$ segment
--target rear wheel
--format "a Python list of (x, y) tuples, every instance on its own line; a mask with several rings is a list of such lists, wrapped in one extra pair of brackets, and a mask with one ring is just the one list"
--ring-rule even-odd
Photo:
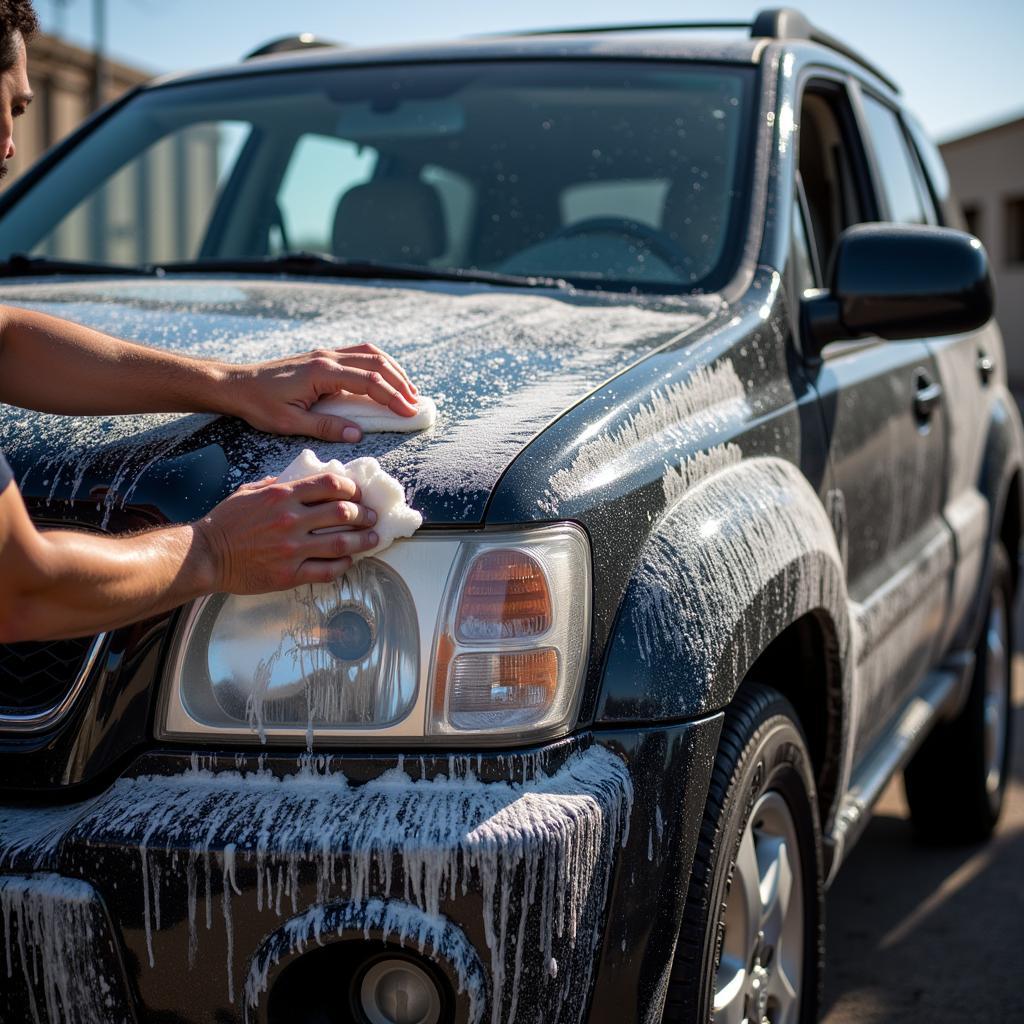
[(821, 978), (823, 910), (819, 826), (810, 756), (791, 704), (772, 688), (750, 684), (741, 689), (727, 713), (709, 792), (666, 1002), (663, 1022), (804, 1024), (816, 1019)]
[(967, 703), (956, 719), (938, 724), (904, 771), (907, 798), (915, 831), (926, 840), (947, 843), (976, 842), (991, 835), (1001, 810), (1011, 753), (1012, 583), (1009, 560), (1004, 547), (998, 543), (993, 550), (992, 581), (982, 630), (977, 646), (974, 674)]

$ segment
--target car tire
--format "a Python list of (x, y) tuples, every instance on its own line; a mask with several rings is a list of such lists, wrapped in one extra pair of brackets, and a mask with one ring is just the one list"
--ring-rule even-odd
[(1010, 761), (1012, 734), (1011, 686), (1013, 641), (1012, 626), (1013, 588), (1008, 555), (1001, 542), (993, 547), (991, 581), (976, 658), (971, 687), (965, 706), (955, 718), (938, 724), (904, 770), (905, 789), (915, 833), (926, 841), (947, 844), (973, 843), (990, 837), (1001, 810)]
[(665, 1024), (769, 1018), (791, 1024), (809, 1024), (817, 1019), (824, 954), (823, 931), (824, 911), (820, 830), (812, 761), (793, 706), (772, 687), (745, 683), (726, 712), (690, 879), (683, 920), (671, 970), (663, 1018)]

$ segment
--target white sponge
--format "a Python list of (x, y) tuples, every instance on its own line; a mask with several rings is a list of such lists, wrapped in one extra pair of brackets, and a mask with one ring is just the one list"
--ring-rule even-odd
[[(277, 476), (278, 482), (288, 482), (327, 472), (351, 479), (360, 488), (362, 505), (372, 509), (378, 517), (373, 527), (379, 538), (379, 544), (371, 550), (358, 552), (352, 556), (354, 562), (387, 549), (397, 538), (410, 537), (422, 524), (422, 515), (406, 504), (404, 489), (400, 482), (382, 469), (377, 459), (370, 457), (357, 458), (345, 464), (337, 460), (322, 462), (311, 449), (306, 449)], [(338, 532), (351, 527), (342, 526), (314, 531), (318, 533)]]
[(437, 415), (435, 403), (428, 397), (419, 396), (416, 403), (417, 411), (415, 416), (409, 417), (403, 416), (365, 396), (340, 393), (320, 400), (311, 406), (311, 411), (339, 416), (356, 423), (365, 432), (416, 432), (433, 426)]

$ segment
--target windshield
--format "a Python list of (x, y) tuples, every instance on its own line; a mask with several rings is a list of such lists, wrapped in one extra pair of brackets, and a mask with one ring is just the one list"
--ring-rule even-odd
[(748, 186), (752, 68), (575, 60), (335, 68), (271, 73), (157, 88), (143, 93), (111, 116), (35, 183), (0, 219), (0, 259), (19, 252), (56, 259), (156, 265), (199, 260), (266, 259), (301, 250), (343, 260), (562, 278), (583, 286), (709, 288), (721, 286), (735, 263), (743, 202)]

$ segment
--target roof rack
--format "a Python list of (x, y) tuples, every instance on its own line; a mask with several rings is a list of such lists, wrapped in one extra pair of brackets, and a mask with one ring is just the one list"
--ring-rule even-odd
[(338, 43), (318, 37), (310, 33), (303, 33), (299, 34), (283, 36), (269, 41), (246, 55), (243, 59), (245, 61), (269, 55), (306, 49), (326, 47), (336, 47), (342, 45)]
[(856, 51), (835, 37), (817, 28), (798, 10), (791, 8), (775, 8), (761, 11), (756, 16), (751, 26), (751, 37), (765, 37), (781, 40), (805, 40), (817, 43), (841, 54), (876, 76), (895, 92), (900, 92), (899, 86), (881, 70)]
[(751, 38), (767, 38), (777, 40), (804, 40), (817, 43), (841, 54), (876, 76), (895, 92), (900, 92), (898, 85), (877, 67), (856, 51), (831, 35), (817, 28), (798, 10), (791, 8), (773, 8), (760, 11), (752, 22), (740, 21), (705, 21), (609, 24), (526, 31), (502, 35), (541, 36), (561, 34), (586, 34), (689, 30), (748, 30)]

